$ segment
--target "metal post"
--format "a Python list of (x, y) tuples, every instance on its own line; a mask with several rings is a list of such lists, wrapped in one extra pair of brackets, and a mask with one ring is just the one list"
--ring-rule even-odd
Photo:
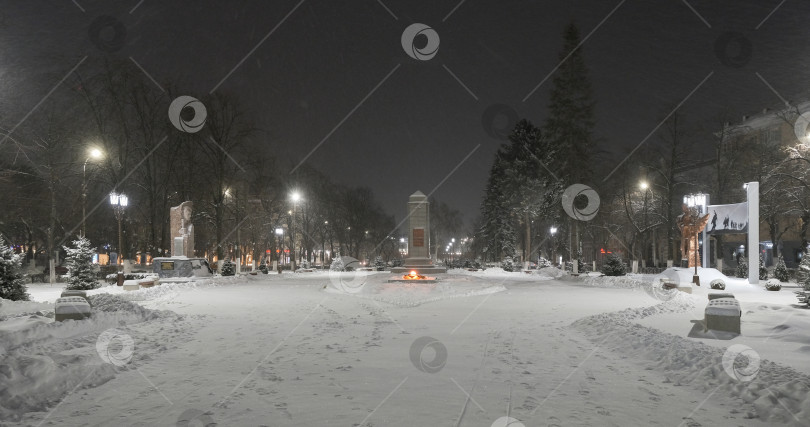
[(748, 205), (748, 245), (749, 267), (748, 275), (750, 284), (759, 284), (759, 189), (759, 182), (750, 182), (746, 184)]
[(118, 240), (119, 246), (118, 250), (121, 261), (123, 263), (124, 258), (123, 251), (123, 246), (122, 223), (122, 219), (121, 214), (118, 214), (119, 210), (120, 209), (116, 209), (116, 214), (118, 225)]
[(82, 220), (81, 237), (86, 237), (86, 203), (87, 191), (86, 168), (87, 162), (89, 159), (88, 157), (83, 164), (83, 173), (82, 196)]
[[(705, 227), (702, 232), (703, 249), (702, 264), (703, 268), (710, 268), (710, 235), (707, 233)], [(703, 206), (704, 211), (703, 214), (709, 214), (708, 207), (710, 203), (710, 198), (707, 193), (705, 196), (705, 203)]]

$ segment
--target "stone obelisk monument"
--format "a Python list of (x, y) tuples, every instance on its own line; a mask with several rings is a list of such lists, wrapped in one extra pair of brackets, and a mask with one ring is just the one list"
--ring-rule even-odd
[(421, 191), (417, 191), (409, 197), (408, 206), (408, 222), (409, 226), (408, 243), (408, 256), (404, 261), (402, 267), (398, 267), (391, 269), (392, 273), (408, 273), (415, 270), (418, 274), (433, 273), (446, 273), (446, 268), (434, 264), (430, 257), (430, 226), (429, 205), (428, 198)]

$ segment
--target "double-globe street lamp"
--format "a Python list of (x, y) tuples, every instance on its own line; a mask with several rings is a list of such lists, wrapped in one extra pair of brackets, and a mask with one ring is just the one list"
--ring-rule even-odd
[(118, 224), (118, 249), (120, 261), (119, 264), (123, 262), (124, 258), (123, 251), (123, 246), (122, 223), (124, 211), (128, 204), (128, 197), (122, 193), (111, 192), (110, 195), (110, 203), (113, 208), (114, 214)]

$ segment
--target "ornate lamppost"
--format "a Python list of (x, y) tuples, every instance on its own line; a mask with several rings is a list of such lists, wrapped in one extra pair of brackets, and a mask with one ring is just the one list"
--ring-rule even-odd
[(118, 224), (118, 247), (119, 255), (121, 264), (124, 260), (123, 245), (122, 222), (125, 209), (128, 205), (128, 198), (125, 194), (113, 192), (110, 195), (110, 203), (113, 208), (114, 214)]

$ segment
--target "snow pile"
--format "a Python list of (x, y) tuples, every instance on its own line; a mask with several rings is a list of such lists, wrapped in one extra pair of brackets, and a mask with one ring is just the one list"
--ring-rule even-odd
[(0, 298), (0, 322), (12, 317), (26, 315), (41, 314), (49, 310), (53, 311), (53, 304), (30, 301), (13, 301)]
[(555, 267), (545, 267), (537, 270), (536, 274), (556, 279), (564, 276), (567, 274), (565, 271)]
[[(759, 363), (758, 370), (750, 381), (732, 376), (735, 357), (731, 358), (733, 366), (728, 366), (728, 354), (731, 349), (713, 347), (636, 323), (640, 319), (659, 314), (690, 311), (701, 298), (679, 293), (673, 299), (651, 307), (634, 308), (586, 317), (573, 323), (574, 327), (591, 337), (593, 342), (622, 354), (631, 354), (651, 361), (657, 370), (664, 372), (668, 380), (678, 385), (690, 385), (707, 394), (716, 392), (738, 398), (752, 405), (754, 410), (746, 416), (752, 418), (757, 417), (769, 423), (786, 423), (791, 424), (810, 419), (810, 377), (788, 367), (763, 359)], [(756, 369), (755, 364), (743, 368)]]
[[(100, 294), (89, 297), (94, 309), (90, 319), (54, 322), (52, 318), (39, 314), (24, 316), (14, 314), (48, 306), (52, 309), (53, 305), (40, 303), (8, 304), (4, 300), (0, 311), (0, 344), (0, 419), (19, 421), (24, 413), (35, 411), (46, 411), (54, 406), (67, 394), (76, 388), (96, 387), (114, 378), (117, 369), (121, 369), (101, 359), (97, 351), (97, 342), (100, 334), (113, 328), (125, 329), (145, 321), (162, 319), (173, 324), (184, 318), (172, 312), (149, 310), (127, 300), (120, 295)], [(156, 347), (146, 339), (137, 344), (146, 350)], [(143, 356), (134, 360), (148, 359), (148, 354), (143, 350)]]
[(579, 282), (589, 286), (603, 288), (612, 288), (633, 289), (645, 287), (649, 285), (642, 278), (634, 276), (588, 276), (566, 276), (562, 278), (567, 281)]

